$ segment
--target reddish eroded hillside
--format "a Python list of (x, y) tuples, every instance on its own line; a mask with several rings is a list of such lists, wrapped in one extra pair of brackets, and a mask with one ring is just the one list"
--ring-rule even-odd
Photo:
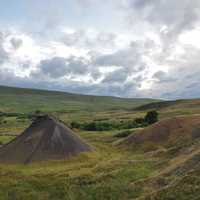
[(163, 120), (154, 124), (154, 125), (150, 126), (131, 135), (124, 140), (120, 142), (120, 145), (126, 147), (130, 147), (134, 149), (143, 149), (146, 151), (156, 150), (160, 148), (173, 148), (181, 144), (195, 141), (196, 139), (200, 138), (200, 116), (195, 115), (197, 116), (191, 116), (187, 117), (185, 116), (179, 117), (175, 117), (168, 119)]

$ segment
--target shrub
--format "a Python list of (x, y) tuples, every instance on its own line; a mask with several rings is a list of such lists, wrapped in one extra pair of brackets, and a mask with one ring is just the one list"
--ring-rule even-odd
[(117, 130), (128, 129), (144, 127), (150, 124), (152, 124), (158, 121), (158, 113), (155, 111), (151, 111), (146, 114), (145, 118), (137, 118), (134, 120), (129, 120), (111, 121), (99, 121), (95, 120), (91, 122), (86, 122), (82, 123), (74, 122), (76, 121), (71, 122), (71, 128), (75, 128), (84, 130), (89, 131), (102, 131)]
[(36, 110), (35, 113), (35, 115), (39, 115), (43, 113), (39, 110)]
[(86, 122), (82, 123), (72, 122), (71, 125), (72, 128), (76, 128), (89, 131), (104, 131), (115, 130), (128, 129), (137, 128), (143, 126), (143, 124), (138, 124), (134, 121), (132, 120), (128, 120), (130, 121), (110, 121), (104, 122), (98, 121)]
[(135, 121), (136, 124), (144, 124), (145, 122), (144, 118), (136, 118)]
[(152, 124), (158, 121), (158, 115), (157, 111), (149, 111), (146, 115), (144, 119), (146, 123), (151, 124)]
[(70, 126), (72, 127), (70, 128), (80, 128), (80, 124), (76, 122), (72, 121), (74, 122), (71, 122)]
[(81, 125), (82, 129), (89, 131), (96, 131), (97, 130), (96, 127), (96, 123), (95, 122), (91, 122), (89, 123), (85, 123)]

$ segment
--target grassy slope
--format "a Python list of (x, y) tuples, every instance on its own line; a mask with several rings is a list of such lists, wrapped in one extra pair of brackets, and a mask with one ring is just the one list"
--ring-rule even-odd
[(192, 151), (191, 150), (186, 154), (181, 154), (175, 157), (173, 156), (174, 152), (168, 151), (164, 156), (151, 156), (147, 154), (120, 149), (112, 145), (118, 140), (115, 136), (115, 132), (111, 131), (109, 132), (80, 132), (80, 135), (91, 144), (95, 148), (95, 152), (80, 155), (67, 161), (48, 162), (33, 164), (28, 166), (14, 165), (0, 165), (0, 200), (9, 200), (13, 199), (20, 200), (55, 200), (77, 200), (81, 199), (94, 200), (130, 200), (134, 199), (141, 200), (177, 200), (198, 199), (200, 190), (199, 171), (200, 164), (199, 159), (200, 154), (199, 141), (193, 144)]
[(169, 101), (155, 102), (151, 103), (140, 106), (133, 109), (133, 112), (140, 113), (145, 113), (149, 110), (157, 110), (159, 113), (159, 118), (162, 119), (178, 116), (185, 115), (189, 115), (200, 114), (200, 99), (186, 99), (184, 100)]
[(19, 112), (21, 113), (32, 112), (38, 109), (47, 112), (82, 112), (80, 111), (92, 112), (114, 110), (127, 109), (132, 107), (133, 108), (148, 103), (158, 101), (151, 99), (129, 99), (113, 97), (99, 96), (83, 95), (75, 94), (60, 92), (49, 91), (29, 89), (25, 89), (15, 88), (0, 86), (0, 110), (8, 112)]
[[(60, 92), (30, 89), (14, 88), (10, 87), (0, 86), (0, 112), (17, 113), (27, 113), (34, 112), (38, 110), (56, 115), (58, 117), (67, 123), (69, 123), (72, 121), (79, 121), (77, 122), (96, 120), (103, 119), (107, 120), (114, 119), (118, 120), (123, 119), (132, 119), (135, 117), (135, 113), (128, 110), (132, 110), (132, 108), (152, 102), (159, 101), (152, 99), (131, 99), (112, 97), (83, 95)], [(26, 120), (17, 120), (16, 117), (10, 117), (5, 119), (7, 123), (0, 126), (0, 134), (16, 134), (21, 132), (30, 122)]]
[(112, 135), (116, 134), (114, 132), (92, 133), (82, 131), (81, 136), (85, 138), (89, 143), (95, 147), (95, 151), (91, 153), (81, 155), (77, 157), (67, 161), (41, 163), (28, 166), (15, 166), (0, 165), (0, 200), (7, 200), (11, 199), (22, 200), (61, 200), (65, 199), (74, 200), (84, 199), (89, 200), (110, 200), (133, 199), (142, 194), (142, 188), (135, 187), (131, 184), (134, 182), (150, 176), (157, 165), (157, 161), (152, 160), (145, 161), (145, 158), (141, 155), (135, 155), (129, 152), (121, 151), (111, 145), (117, 139)]
[[(61, 200), (77, 200), (81, 199), (88, 200), (127, 200), (132, 199), (177, 200), (198, 199), (200, 189), (199, 170), (200, 164), (199, 153), (193, 157), (193, 152), (199, 151), (199, 141), (185, 152), (189, 152), (187, 157), (183, 156), (178, 157), (174, 150), (168, 150), (164, 156), (151, 156), (142, 152), (137, 152), (116, 148), (118, 147), (112, 145), (119, 140), (115, 137), (116, 131), (100, 132), (84, 132), (82, 131), (78, 133), (92, 145), (96, 148), (93, 153), (84, 154), (66, 161), (40, 163), (28, 166), (14, 166), (0, 165), (0, 200)], [(133, 108), (146, 102), (152, 100), (145, 100), (123, 99), (108, 97), (98, 97), (77, 95), (62, 93), (32, 90), (0, 87), (0, 110), (10, 112), (30, 112), (37, 109), (58, 114), (61, 119), (67, 122), (71, 120), (89, 120), (105, 118), (110, 119), (130, 119), (144, 115), (148, 109), (154, 109), (155, 107), (134, 111)], [(158, 108), (161, 118), (185, 114), (200, 114), (200, 100), (185, 100), (176, 102), (172, 105)], [(0, 132), (7, 130), (12, 133), (21, 131), (27, 126), (29, 122), (22, 123), (14, 118), (7, 118), (8, 123), (1, 125)], [(0, 144), (8, 142), (14, 136), (0, 136)]]

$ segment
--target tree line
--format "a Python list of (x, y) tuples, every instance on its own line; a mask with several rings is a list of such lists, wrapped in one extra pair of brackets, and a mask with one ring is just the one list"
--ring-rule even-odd
[(136, 128), (145, 127), (154, 123), (158, 121), (158, 115), (157, 111), (148, 111), (144, 118), (137, 118), (133, 120), (119, 121), (99, 121), (85, 122), (81, 123), (73, 121), (72, 123), (71, 121), (71, 128), (74, 128), (89, 131), (105, 131), (112, 130), (129, 129)]

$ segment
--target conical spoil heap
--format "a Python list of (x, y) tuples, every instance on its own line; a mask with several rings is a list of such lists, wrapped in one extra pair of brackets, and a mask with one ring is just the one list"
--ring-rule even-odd
[(62, 160), (67, 159), (72, 156), (77, 155), (82, 152), (86, 152), (92, 150), (90, 146), (83, 141), (80, 137), (62, 123), (53, 118), (49, 116), (41, 116), (36, 119), (22, 134), (9, 143), (0, 148), (0, 163), (18, 163), (25, 164), (33, 162), (51, 160)]

